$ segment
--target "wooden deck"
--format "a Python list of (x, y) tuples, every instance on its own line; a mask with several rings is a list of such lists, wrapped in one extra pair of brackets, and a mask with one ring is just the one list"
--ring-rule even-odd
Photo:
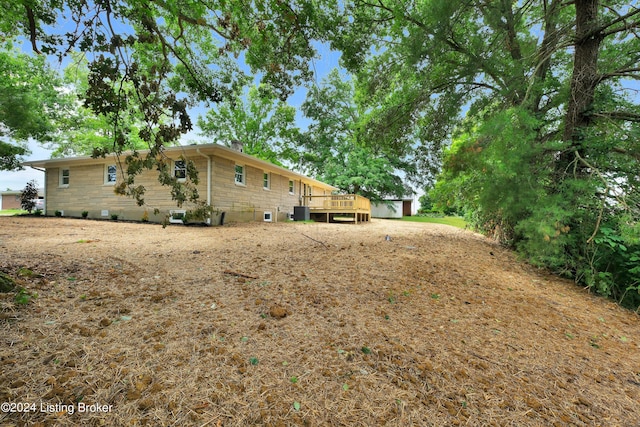
[(358, 195), (351, 194), (349, 195), (333, 195), (311, 196), (304, 196), (303, 201), (304, 205), (309, 207), (310, 215), (311, 219), (315, 221), (338, 222), (352, 222), (356, 223), (369, 221), (371, 216), (371, 205), (369, 199)]

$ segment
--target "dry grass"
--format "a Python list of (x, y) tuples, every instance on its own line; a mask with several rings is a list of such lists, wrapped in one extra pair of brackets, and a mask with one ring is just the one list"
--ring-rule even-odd
[[(248, 224), (211, 228), (193, 228), (47, 218), (0, 218), (0, 269), (40, 296), (27, 306), (16, 306), (11, 294), (0, 294), (0, 402), (35, 402), (37, 412), (0, 414), (1, 425), (190, 425), (197, 426), (285, 425), (547, 426), (633, 426), (640, 420), (640, 322), (636, 315), (516, 261), (514, 255), (480, 236), (447, 226), (379, 220), (369, 224)], [(108, 413), (42, 412), (39, 405), (65, 403), (78, 410), (78, 403), (112, 405)]]

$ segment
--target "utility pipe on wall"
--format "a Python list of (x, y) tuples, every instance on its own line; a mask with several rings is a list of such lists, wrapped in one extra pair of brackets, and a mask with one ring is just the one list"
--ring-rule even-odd
[[(196, 151), (196, 152), (207, 159), (207, 202), (208, 206), (212, 206), (211, 205), (212, 196), (211, 198), (212, 183), (212, 162), (211, 157), (202, 153), (199, 148)], [(207, 219), (207, 224), (211, 226), (211, 215)]]

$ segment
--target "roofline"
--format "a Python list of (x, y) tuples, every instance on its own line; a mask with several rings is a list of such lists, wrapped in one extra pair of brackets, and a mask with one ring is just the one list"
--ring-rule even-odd
[[(181, 154), (188, 154), (192, 151), (194, 155), (216, 155), (226, 159), (240, 161), (244, 163), (270, 172), (274, 172), (286, 176), (292, 176), (308, 183), (312, 183), (327, 189), (338, 190), (338, 188), (318, 180), (255, 157), (215, 143), (208, 144), (197, 144), (167, 147), (163, 152), (169, 157), (176, 157)], [(71, 164), (81, 165), (86, 164), (106, 163), (115, 157), (115, 153), (103, 158), (94, 158), (90, 156), (82, 156), (30, 161), (23, 162), (22, 165), (34, 168), (50, 168), (58, 165)], [(148, 150), (140, 150), (141, 155), (150, 151)], [(131, 152), (125, 152), (121, 155), (126, 155)]]

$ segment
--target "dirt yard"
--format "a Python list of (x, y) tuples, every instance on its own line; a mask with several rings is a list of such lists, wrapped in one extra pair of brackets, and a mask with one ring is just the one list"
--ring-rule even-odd
[(640, 317), (564, 281), (519, 262), (513, 254), (480, 235), (442, 225), (377, 220), (363, 225), (318, 223), (240, 224), (212, 228), (156, 225), (70, 219), (4, 217), (0, 219), (0, 270), (14, 277), (28, 291), (39, 295), (25, 306), (15, 303), (15, 292), (0, 294), (0, 399), (0, 425), (191, 426), (299, 425), (372, 426), (640, 426)]

